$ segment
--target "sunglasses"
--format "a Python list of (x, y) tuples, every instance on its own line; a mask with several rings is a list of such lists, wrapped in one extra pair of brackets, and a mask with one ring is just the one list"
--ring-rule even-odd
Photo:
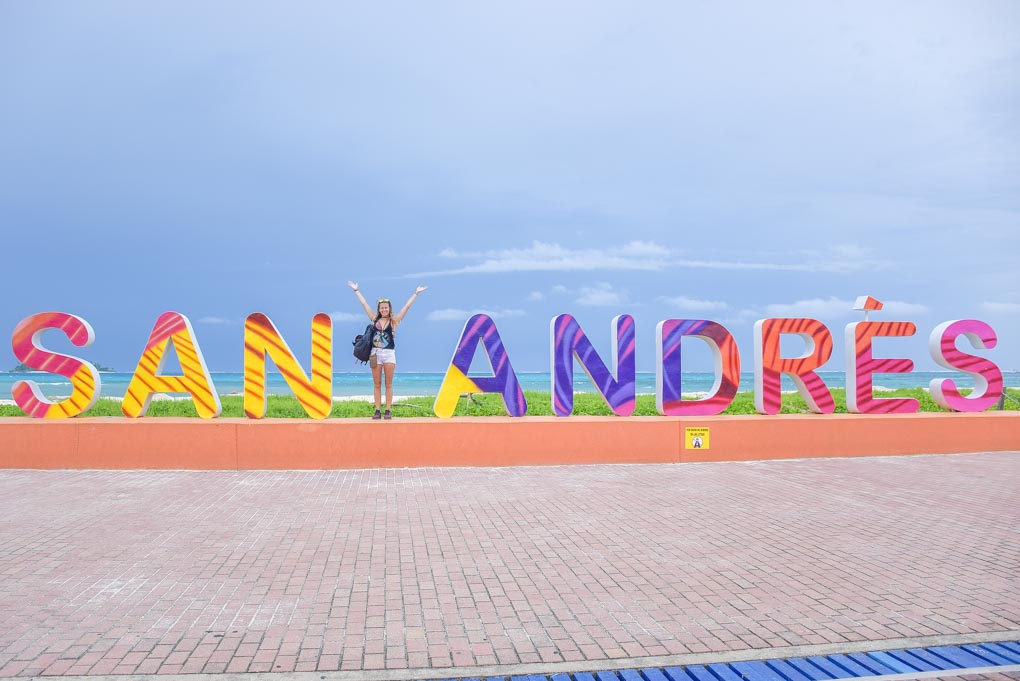
[(390, 299), (384, 298), (380, 299), (378, 299), (378, 304), (384, 303), (389, 303), (391, 302)]

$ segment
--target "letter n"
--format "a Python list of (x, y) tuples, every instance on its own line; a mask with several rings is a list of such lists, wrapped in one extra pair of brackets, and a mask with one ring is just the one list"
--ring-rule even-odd
[(635, 407), (635, 340), (634, 319), (629, 315), (618, 315), (611, 320), (611, 332), (614, 336), (612, 348), (612, 363), (616, 370), (615, 375), (611, 373), (574, 317), (568, 314), (563, 314), (554, 318), (550, 324), (552, 398), (554, 413), (558, 416), (569, 416), (573, 410), (573, 359), (577, 360), (613, 413), (619, 416), (631, 416)]
[(300, 363), (269, 317), (262, 313), (252, 313), (246, 318), (244, 336), (244, 411), (248, 418), (259, 419), (265, 416), (267, 405), (266, 380), (266, 361), (269, 356), (274, 362), (305, 412), (312, 418), (326, 418), (332, 410), (333, 355), (332, 332), (332, 320), (328, 314), (320, 313), (313, 317), (311, 328), (311, 379), (306, 375)]

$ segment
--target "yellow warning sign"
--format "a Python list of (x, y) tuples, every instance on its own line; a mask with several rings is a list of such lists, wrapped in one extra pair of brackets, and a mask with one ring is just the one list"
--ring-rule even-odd
[(710, 448), (710, 428), (706, 427), (685, 427), (685, 449), (702, 449), (706, 450)]

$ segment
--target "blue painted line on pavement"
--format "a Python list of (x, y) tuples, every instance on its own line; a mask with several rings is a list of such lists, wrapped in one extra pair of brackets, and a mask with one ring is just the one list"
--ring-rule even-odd
[[(915, 673), (948, 672), (980, 668), (1011, 667), (1020, 665), (1020, 640), (1003, 642), (903, 649), (799, 658), (784, 658), (726, 663), (618, 670), (608, 669), (595, 672), (561, 673), (551, 675), (533, 674), (512, 676), (509, 681), (825, 681)], [(453, 678), (433, 681), (458, 681)], [(475, 678), (459, 681), (481, 681)]]

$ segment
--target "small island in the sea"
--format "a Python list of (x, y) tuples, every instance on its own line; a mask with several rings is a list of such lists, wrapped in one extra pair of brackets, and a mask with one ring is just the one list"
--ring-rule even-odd
[[(7, 373), (23, 373), (34, 372), (35, 370), (27, 366), (23, 363), (20, 363)], [(97, 363), (93, 363), (98, 372), (111, 372), (115, 373), (116, 369)]]

